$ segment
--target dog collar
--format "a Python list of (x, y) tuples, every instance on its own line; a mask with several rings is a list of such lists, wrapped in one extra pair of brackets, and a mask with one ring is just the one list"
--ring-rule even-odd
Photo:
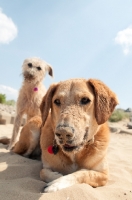
[(38, 91), (38, 88), (36, 87), (35, 86), (34, 91)]
[(52, 146), (49, 146), (48, 149), (47, 149), (50, 154), (52, 154), (56, 155), (58, 153), (59, 149), (60, 148), (56, 145)]

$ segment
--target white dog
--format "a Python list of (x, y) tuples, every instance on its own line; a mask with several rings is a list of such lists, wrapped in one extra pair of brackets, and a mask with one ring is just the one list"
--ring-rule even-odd
[(22, 72), (24, 79), (22, 86), (20, 90), (19, 95), (17, 102), (17, 109), (12, 136), (11, 141), (9, 145), (8, 149), (12, 149), (16, 142), (16, 140), (19, 130), (20, 124), (21, 126), (21, 121), (23, 114), (26, 114), (27, 116), (27, 121), (31, 118), (36, 115), (40, 115), (40, 109), (39, 109), (42, 98), (45, 95), (46, 91), (46, 90), (42, 82), (46, 74), (47, 71), (51, 77), (52, 75), (53, 77), (53, 71), (51, 66), (44, 61), (38, 58), (31, 58), (24, 60), (22, 67)]

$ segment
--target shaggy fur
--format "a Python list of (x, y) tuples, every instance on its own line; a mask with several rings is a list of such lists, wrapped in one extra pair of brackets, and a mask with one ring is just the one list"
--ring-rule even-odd
[(53, 74), (52, 67), (44, 61), (38, 58), (30, 58), (25, 60), (24, 61), (22, 67), (22, 72), (24, 80), (22, 86), (20, 90), (19, 95), (17, 102), (17, 109), (12, 136), (11, 141), (8, 148), (11, 149), (12, 149), (16, 142), (16, 140), (19, 130), (21, 123), (22, 116), (25, 114), (27, 115), (27, 121), (31, 118), (36, 115), (40, 115), (40, 109), (39, 109), (42, 98), (46, 92), (46, 90), (42, 82), (46, 74), (47, 71), (51, 77)]
[[(41, 145), (43, 168), (40, 173), (40, 176), (43, 181), (47, 182), (47, 186), (44, 190), (44, 192), (53, 192), (70, 186), (77, 183), (86, 183), (94, 187), (106, 185), (108, 178), (108, 167), (106, 159), (107, 148), (109, 141), (109, 129), (106, 122), (114, 109), (118, 102), (116, 96), (105, 84), (98, 80), (72, 79), (51, 86), (44, 97), (41, 106), (43, 128), (41, 129), (40, 147)], [(51, 146), (53, 146), (59, 151), (55, 154), (50, 154), (47, 149)], [(49, 113), (50, 108), (51, 112)]]

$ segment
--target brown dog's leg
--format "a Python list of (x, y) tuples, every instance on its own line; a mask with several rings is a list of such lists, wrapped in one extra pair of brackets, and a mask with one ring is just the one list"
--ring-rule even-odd
[(47, 184), (47, 186), (44, 190), (44, 192), (54, 192), (64, 188), (66, 188), (75, 184), (80, 183), (86, 183), (92, 186), (92, 187), (96, 187), (105, 185), (107, 181), (108, 177), (107, 172), (106, 173), (90, 170), (83, 169), (68, 175), (61, 177), (60, 178), (53, 181)]
[(53, 172), (52, 170), (45, 168), (46, 169), (42, 169), (40, 172), (40, 177), (43, 181), (48, 182), (50, 182), (61, 177), (63, 177), (61, 176), (63, 175), (58, 172)]
[(108, 177), (108, 173), (107, 171), (103, 172), (100, 172), (92, 170), (87, 170), (83, 169), (79, 171), (78, 171), (72, 174), (75, 175), (75, 179), (80, 183), (86, 183), (92, 186), (93, 187), (103, 186), (107, 183)]

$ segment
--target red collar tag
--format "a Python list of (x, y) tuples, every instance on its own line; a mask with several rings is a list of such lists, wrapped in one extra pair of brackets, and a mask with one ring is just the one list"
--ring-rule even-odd
[(59, 149), (59, 147), (55, 145), (53, 146), (49, 146), (48, 149), (47, 149), (50, 154), (54, 154), (54, 155), (58, 153)]
[(50, 154), (53, 154), (53, 146), (49, 146), (48, 149), (47, 149)]

